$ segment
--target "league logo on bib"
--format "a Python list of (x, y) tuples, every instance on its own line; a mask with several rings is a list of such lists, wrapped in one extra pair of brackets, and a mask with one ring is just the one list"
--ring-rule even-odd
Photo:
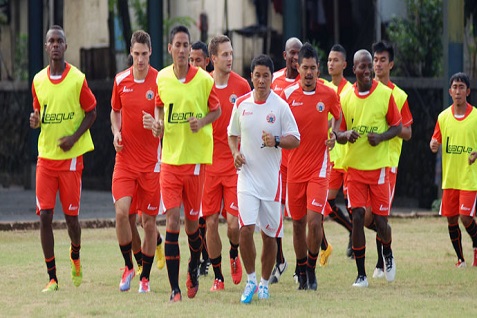
[(152, 90), (148, 90), (146, 93), (146, 99), (148, 100), (152, 100), (154, 97), (154, 92)]
[(316, 108), (319, 112), (323, 112), (325, 108), (325, 107), (324, 103), (320, 101), (316, 106)]
[(266, 118), (267, 122), (271, 124), (275, 123), (276, 119), (276, 117), (273, 113), (269, 113), (271, 114), (268, 114)]

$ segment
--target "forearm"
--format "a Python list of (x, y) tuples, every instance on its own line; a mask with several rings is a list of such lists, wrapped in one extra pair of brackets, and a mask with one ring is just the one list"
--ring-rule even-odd
[(97, 114), (96, 113), (96, 109), (93, 109), (92, 111), (85, 113), (85, 117), (84, 117), (82, 122), (77, 130), (73, 135), (75, 141), (77, 141), (92, 125), (96, 119)]
[(121, 112), (112, 110), (110, 114), (111, 128), (112, 133), (113, 135), (121, 131)]
[(280, 139), (279, 147), (283, 148), (284, 149), (292, 149), (298, 147), (300, 143), (300, 140), (294, 136), (292, 135), (288, 135), (286, 136), (282, 136)]
[(238, 136), (228, 136), (228, 143), (232, 154), (234, 157), (236, 153), (239, 152), (239, 147)]
[(390, 126), (388, 130), (380, 135), (381, 141), (384, 141), (389, 140), (400, 134), (402, 130), (402, 124), (400, 123), (399, 125), (395, 126)]
[(221, 109), (220, 107), (213, 111), (210, 111), (206, 116), (200, 119), (201, 123), (201, 127), (203, 127), (209, 124), (210, 124), (220, 117), (221, 113)]

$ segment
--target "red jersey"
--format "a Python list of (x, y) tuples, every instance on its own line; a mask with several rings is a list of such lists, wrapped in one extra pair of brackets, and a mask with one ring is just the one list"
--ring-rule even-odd
[(276, 94), (280, 95), (283, 90), (287, 87), (296, 83), (300, 80), (300, 76), (298, 75), (295, 79), (287, 78), (286, 75), (286, 68), (281, 69), (281, 70), (274, 72), (272, 82), (271, 88)]
[(217, 175), (231, 175), (236, 174), (233, 157), (228, 144), (228, 140), (227, 129), (235, 102), (239, 97), (251, 91), (249, 83), (243, 78), (235, 72), (231, 72), (227, 84), (223, 86), (218, 86), (215, 83), (213, 89), (217, 95), (221, 106), (221, 116), (212, 123), (213, 129), (213, 135), (214, 145), (212, 165), (206, 166), (206, 173)]
[(299, 83), (288, 87), (282, 92), (282, 96), (289, 105), (297, 123), (300, 133), (300, 147), (290, 150), (288, 161), (288, 177), (287, 182), (295, 183), (298, 182), (304, 182), (317, 177), (326, 178), (329, 164), (329, 154), (325, 142), (328, 138), (328, 116), (330, 112), (337, 121), (340, 117), (341, 109), (339, 98), (334, 90), (318, 82), (314, 92), (305, 92)]
[(154, 116), (155, 104), (155, 99), (157, 92), (157, 86), (156, 79), (158, 71), (150, 66), (148, 72), (144, 81), (138, 81), (134, 79), (132, 67), (116, 75), (114, 83), (111, 101), (112, 109), (117, 112), (121, 111), (121, 132), (123, 149), (116, 154), (116, 165), (123, 165), (132, 170), (144, 172), (148, 172), (159, 171), (160, 155), (160, 139), (153, 136), (152, 132), (143, 127), (143, 111), (148, 113)]

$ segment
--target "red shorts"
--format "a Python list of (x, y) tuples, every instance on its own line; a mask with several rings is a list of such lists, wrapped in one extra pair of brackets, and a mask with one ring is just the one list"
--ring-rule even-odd
[(286, 166), (282, 164), (280, 166), (281, 179), (282, 191), (282, 196), (281, 203), (284, 204), (285, 204), (286, 200), (287, 188), (287, 166)]
[[(226, 212), (236, 217), (238, 216), (237, 184), (238, 174), (230, 175), (214, 175), (206, 174), (205, 179), (202, 200), (202, 215), (206, 217), (220, 212), (225, 219), (226, 217)], [(222, 204), (223, 202), (223, 208), (221, 211)]]
[(390, 193), (390, 204), (392, 205), (393, 200), (394, 198), (396, 182), (397, 178), (397, 174), (398, 170), (397, 167), (392, 167), (391, 169), (390, 167), (389, 175)]
[(132, 199), (129, 214), (135, 214), (137, 210), (139, 210), (148, 215), (154, 216), (158, 214), (160, 201), (160, 172), (137, 172), (126, 169), (122, 167), (115, 166), (112, 181), (112, 193), (114, 202), (124, 197), (131, 197)]
[(365, 171), (349, 168), (347, 173), (348, 189), (348, 205), (351, 209), (355, 208), (371, 206), (372, 213), (379, 215), (386, 216), (390, 215), (389, 176), (389, 169), (385, 168), (369, 171)]
[(49, 169), (39, 164), (36, 171), (36, 214), (39, 215), (41, 210), (54, 210), (56, 203), (56, 196), (58, 191), (64, 214), (71, 216), (79, 216), (81, 191), (82, 183), (81, 185), (82, 170), (76, 171), (62, 171)]
[(330, 174), (329, 189), (333, 189), (336, 190), (340, 189), (342, 185), (344, 185), (345, 170), (341, 169), (336, 169), (332, 168)]
[(316, 178), (307, 182), (295, 183), (287, 183), (288, 191), (288, 200), (287, 205), (293, 220), (298, 220), (306, 216), (308, 210), (314, 211), (323, 215), (324, 213), (327, 202), (328, 190), (328, 180), (325, 178)]
[(205, 169), (204, 165), (196, 165), (197, 167), (192, 174), (181, 174), (184, 170), (182, 166), (164, 165), (161, 165), (161, 193), (165, 214), (170, 209), (178, 207), (183, 203), (185, 216), (190, 220), (198, 220), (201, 206), (201, 201), (205, 176)]
[(447, 217), (462, 215), (468, 216), (475, 217), (475, 208), (477, 193), (477, 191), (471, 191), (451, 189), (443, 189), (443, 192), (440, 210), (440, 215)]

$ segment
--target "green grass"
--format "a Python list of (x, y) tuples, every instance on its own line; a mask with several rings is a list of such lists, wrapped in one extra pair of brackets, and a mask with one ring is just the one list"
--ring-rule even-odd
[[(441, 218), (423, 218), (419, 219), (390, 219), (393, 230), (393, 248), (397, 266), (396, 282), (392, 283), (371, 278), (376, 258), (376, 251), (373, 232), (366, 231), (368, 241), (367, 258), (367, 270), (370, 286), (366, 290), (351, 287), (356, 275), (355, 263), (345, 258), (347, 236), (343, 228), (329, 220), (325, 224), (328, 240), (334, 247), (329, 266), (317, 269), (318, 291), (297, 291), (292, 276), (295, 264), (293, 248), (291, 242), (291, 222), (285, 222), (284, 250), (290, 266), (278, 284), (270, 286), (271, 300), (259, 301), (255, 298), (251, 305), (242, 305), (239, 301), (245, 282), (245, 275), (240, 285), (232, 285), (228, 262), (228, 243), (224, 245), (223, 257), (225, 282), (225, 292), (209, 293), (213, 280), (212, 268), (208, 277), (200, 277), (200, 289), (195, 299), (187, 299), (185, 286), (186, 264), (189, 255), (184, 230), (180, 236), (182, 259), (180, 273), (180, 284), (184, 297), (181, 304), (168, 304), (170, 291), (166, 269), (159, 271), (154, 266), (151, 276), (151, 294), (137, 294), (138, 278), (134, 278), (131, 291), (122, 293), (117, 290), (123, 264), (114, 229), (83, 229), (83, 240), (81, 252), (84, 275), (82, 286), (75, 288), (70, 279), (67, 231), (55, 229), (57, 268), (60, 288), (58, 292), (45, 294), (40, 291), (46, 285), (48, 278), (42, 254), (38, 231), (0, 232), (0, 267), (2, 271), (2, 282), (0, 286), (0, 316), (47, 317), (120, 317), (143, 316), (166, 317), (326, 317), (371, 317), (376, 316), (401, 317), (476, 317), (477, 268), (472, 267), (472, 248), (470, 239), (462, 226), (463, 245), (468, 267), (464, 269), (453, 268), (456, 258), (448, 236), (446, 221)], [(260, 236), (256, 235), (258, 258), (260, 254)], [(220, 224), (220, 231), (225, 239), (225, 224)], [(159, 228), (164, 234), (164, 227)]]

